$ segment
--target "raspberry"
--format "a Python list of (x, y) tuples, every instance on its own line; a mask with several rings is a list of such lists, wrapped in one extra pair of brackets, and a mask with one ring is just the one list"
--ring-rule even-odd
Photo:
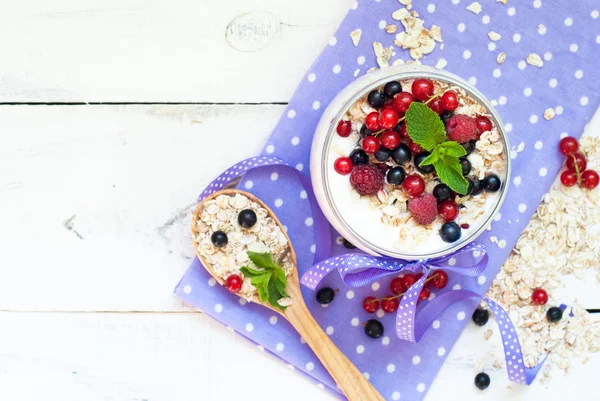
[(408, 208), (411, 212), (412, 216), (419, 224), (426, 225), (432, 223), (436, 219), (437, 213), (437, 202), (434, 196), (430, 194), (426, 194), (418, 198), (413, 198), (409, 203)]
[(471, 117), (464, 115), (455, 115), (449, 119), (446, 128), (446, 132), (448, 137), (451, 141), (455, 141), (459, 143), (464, 143), (474, 139), (476, 139), (478, 133), (477, 126), (475, 120)]
[(350, 176), (350, 182), (360, 195), (372, 195), (378, 192), (383, 186), (384, 175), (378, 167), (374, 165), (359, 165), (354, 168)]

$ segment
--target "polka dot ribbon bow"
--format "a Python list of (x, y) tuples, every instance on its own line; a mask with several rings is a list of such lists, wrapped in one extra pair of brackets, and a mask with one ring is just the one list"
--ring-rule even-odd
[(417, 304), (420, 293), (426, 282), (428, 276), (436, 269), (472, 277), (478, 276), (487, 268), (488, 258), (485, 246), (479, 243), (471, 243), (454, 253), (445, 257), (427, 260), (409, 261), (384, 257), (377, 257), (356, 253), (340, 255), (324, 260), (314, 265), (301, 279), (302, 284), (314, 290), (328, 273), (335, 269), (339, 272), (345, 284), (351, 287), (359, 287), (367, 285), (386, 276), (396, 276), (401, 272), (423, 273), (422, 277), (408, 289), (401, 299), (396, 318), (396, 333), (400, 339), (412, 342), (419, 342), (429, 327), (447, 308), (456, 303), (469, 298), (477, 298), (486, 302), (495, 316), (501, 332), (509, 378), (512, 382), (529, 385), (534, 379), (546, 359), (546, 355), (534, 368), (526, 368), (515, 328), (504, 309), (495, 302), (472, 291), (460, 289), (447, 291), (434, 298), (417, 313)]

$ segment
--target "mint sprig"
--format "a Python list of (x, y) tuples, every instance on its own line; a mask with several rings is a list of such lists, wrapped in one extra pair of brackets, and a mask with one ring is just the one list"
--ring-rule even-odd
[(406, 113), (406, 126), (408, 134), (412, 141), (418, 144), (425, 150), (432, 153), (421, 162), (420, 166), (433, 165), (437, 173), (439, 179), (454, 191), (463, 195), (468, 192), (469, 184), (462, 174), (462, 169), (459, 158), (466, 155), (466, 151), (459, 143), (447, 140), (444, 124), (439, 115), (424, 104), (417, 102), (412, 102)]
[(286, 307), (279, 305), (278, 301), (283, 298), (288, 297), (285, 291), (287, 280), (284, 270), (274, 261), (270, 253), (259, 253), (248, 251), (247, 253), (249, 258), (256, 268), (245, 266), (239, 269), (244, 277), (251, 278), (251, 284), (255, 287), (262, 302), (268, 302), (275, 307), (285, 311)]

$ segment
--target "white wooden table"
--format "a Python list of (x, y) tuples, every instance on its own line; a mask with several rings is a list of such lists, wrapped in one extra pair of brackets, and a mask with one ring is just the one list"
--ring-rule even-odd
[[(301, 77), (342, 19), (351, 0), (289, 2), (280, 0), (176, 0), (168, 2), (157, 0), (33, 0), (5, 3), (0, 18), (0, 288), (0, 400), (89, 401), (123, 400), (174, 401), (277, 400), (334, 399), (321, 389), (202, 314), (183, 306), (171, 293), (193, 256), (188, 233), (190, 215), (200, 189), (217, 173), (234, 162), (258, 153)], [(600, 355), (593, 355), (585, 366), (575, 366), (567, 379), (558, 372), (548, 384), (537, 383), (529, 388), (508, 385), (505, 372), (494, 368), (481, 329), (469, 327), (455, 346), (426, 400), (507, 400), (568, 399), (575, 388), (580, 401), (597, 399), (593, 392), (595, 374), (600, 368)], [(478, 361), (483, 361), (493, 380), (492, 388), (481, 394), (472, 383)], [(596, 295), (575, 281), (572, 286), (588, 308), (600, 308)], [(491, 343), (499, 349), (498, 335)]]

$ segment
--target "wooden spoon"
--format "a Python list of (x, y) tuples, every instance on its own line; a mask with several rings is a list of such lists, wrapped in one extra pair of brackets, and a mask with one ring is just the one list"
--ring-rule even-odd
[(263, 303), (256, 294), (251, 301), (262, 305), (281, 315), (291, 323), (314, 352), (333, 378), (346, 397), (351, 401), (385, 401), (382, 397), (361, 373), (334, 344), (314, 319), (305, 304), (301, 293), (296, 264), (296, 256), (289, 238), (275, 214), (261, 201), (250, 193), (232, 189), (227, 189), (215, 193), (204, 199), (198, 206), (193, 216), (192, 223), (192, 230), (194, 246), (200, 260), (206, 269), (221, 286), (225, 284), (223, 279), (215, 275), (212, 267), (198, 251), (198, 245), (195, 239), (198, 237), (197, 222), (206, 202), (215, 198), (220, 195), (234, 196), (236, 194), (240, 194), (257, 203), (267, 211), (269, 215), (281, 229), (287, 239), (289, 252), (294, 268), (287, 278), (286, 291), (293, 303), (283, 311), (273, 307), (267, 302)]

